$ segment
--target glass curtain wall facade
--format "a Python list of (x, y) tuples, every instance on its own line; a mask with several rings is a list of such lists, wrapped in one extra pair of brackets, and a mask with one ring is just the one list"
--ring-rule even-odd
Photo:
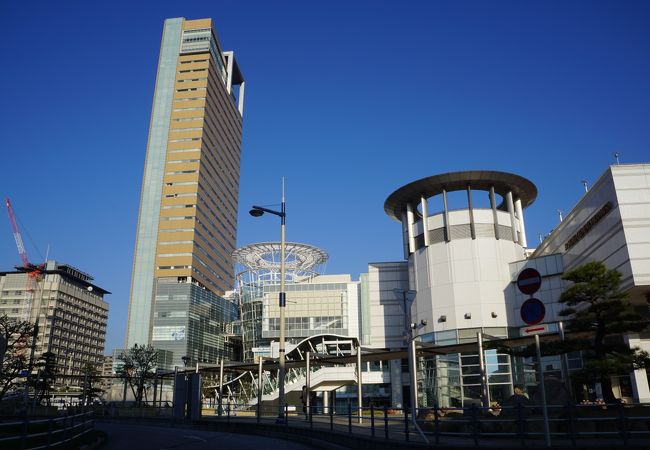
[[(329, 283), (325, 284), (313, 283), (286, 285), (287, 301), (289, 305), (286, 310), (286, 337), (291, 338), (301, 338), (321, 334), (337, 334), (346, 337), (349, 333), (347, 306), (348, 298), (347, 283)], [(263, 304), (262, 338), (278, 338), (280, 325), (279, 318), (280, 311), (277, 301), (279, 286), (265, 286)]]
[[(455, 353), (433, 357), (421, 358), (418, 365), (418, 379), (421, 406), (458, 407), (464, 407), (475, 404), (480, 406), (482, 389), (481, 384), (481, 374), (478, 351), (474, 353)], [(489, 401), (501, 403), (513, 394), (513, 364), (509, 355), (489, 349), (484, 351)], [(483, 332), (486, 336), (483, 340), (489, 340), (489, 335), (498, 338), (507, 338), (507, 328), (493, 327), (494, 328), (459, 329), (433, 333), (423, 336), (421, 341), (443, 345), (477, 342), (477, 332)]]
[(157, 349), (171, 352), (174, 355), (167, 368), (183, 365), (182, 357), (189, 356), (192, 362), (203, 362), (216, 363), (219, 359), (234, 360), (240, 359), (235, 341), (231, 339), (233, 335), (233, 324), (238, 318), (238, 305), (194, 284), (184, 283), (177, 283), (173, 280), (158, 280), (153, 323), (152, 344)]

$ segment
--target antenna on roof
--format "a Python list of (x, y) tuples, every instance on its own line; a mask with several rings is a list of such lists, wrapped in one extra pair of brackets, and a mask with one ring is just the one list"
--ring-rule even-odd
[(563, 211), (561, 209), (557, 209), (557, 214), (558, 212), (560, 222), (564, 221), (563, 220)]
[(589, 191), (588, 182), (587, 180), (581, 180), (581, 182), (585, 190), (585, 193)]
[(617, 151), (613, 153), (614, 158), (615, 158), (617, 166), (618, 165), (620, 165), (620, 159), (619, 161), (620, 153)]

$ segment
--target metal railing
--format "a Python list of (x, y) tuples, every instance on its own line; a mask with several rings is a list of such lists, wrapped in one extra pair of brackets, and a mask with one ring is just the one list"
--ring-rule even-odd
[[(394, 408), (386, 406), (374, 406), (359, 408), (351, 398), (347, 400), (333, 406), (314, 405), (309, 407), (285, 405), (284, 420), (278, 420), (278, 407), (267, 403), (253, 405), (240, 402), (224, 402), (220, 416), (216, 408), (204, 408), (201, 420), (207, 422), (253, 424), (278, 424), (294, 432), (298, 430), (316, 430), (360, 436), (375, 439), (459, 446), (497, 445), (502, 447), (609, 446), (613, 443), (650, 446), (650, 404), (627, 405), (623, 404), (588, 404), (548, 405), (546, 417), (541, 407), (528, 405), (483, 407), (476, 405), (464, 408), (427, 407), (419, 408), (414, 421), (409, 408)], [(119, 407), (95, 408), (94, 417), (103, 416), (128, 420), (135, 419), (173, 421), (186, 421), (186, 418), (172, 417), (173, 407)], [(66, 430), (70, 430), (70, 419), (78, 423), (72, 428), (78, 430), (81, 414), (72, 419), (62, 418), (41, 420), (40, 424), (62, 420)], [(62, 431), (44, 429), (27, 434), (42, 437), (52, 431), (60, 435)], [(7, 439), (0, 439), (0, 447), (4, 450)], [(47, 437), (42, 446), (55, 441)], [(13, 426), (22, 425), (23, 421), (14, 421)]]
[(30, 449), (53, 448), (60, 446), (65, 447), (90, 432), (94, 430), (93, 411), (78, 414), (47, 418), (36, 418), (27, 416), (22, 420), (16, 420), (5, 422), (0, 422), (0, 446), (3, 450), (16, 449)]
[[(475, 405), (464, 408), (419, 408), (414, 422), (409, 408), (371, 407), (358, 408), (349, 401), (344, 407), (340, 403), (335, 407), (312, 406), (308, 410), (301, 407), (285, 406), (285, 420), (281, 423), (288, 427), (315, 428), (341, 433), (356, 434), (377, 439), (392, 439), (406, 441), (465, 446), (491, 442), (507, 447), (546, 446), (610, 445), (613, 441), (627, 445), (631, 443), (650, 445), (650, 405), (598, 404), (580, 405), (549, 405), (546, 419), (540, 406), (519, 406), (485, 408)], [(226, 421), (247, 421), (259, 423), (277, 422), (277, 408), (258, 405), (246, 409), (246, 405), (226, 403), (222, 416), (204, 414), (203, 419)], [(417, 427), (424, 431), (422, 437)]]

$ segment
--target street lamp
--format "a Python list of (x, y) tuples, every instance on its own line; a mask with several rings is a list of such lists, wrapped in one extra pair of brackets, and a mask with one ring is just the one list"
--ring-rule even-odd
[(284, 412), (285, 398), (285, 388), (284, 384), (285, 380), (285, 312), (286, 301), (285, 284), (285, 226), (286, 214), (284, 190), (284, 182), (283, 184), (281, 210), (277, 211), (258, 206), (253, 205), (250, 211), (250, 215), (254, 217), (259, 217), (266, 213), (272, 214), (281, 218), (281, 228), (280, 283), (279, 303), (280, 315), (279, 357), (279, 388), (278, 411), (278, 422), (284, 422), (285, 418)]
[(415, 341), (413, 337), (413, 330), (417, 325), (412, 324), (411, 315), (411, 307), (416, 295), (416, 291), (412, 290), (396, 289), (393, 291), (397, 297), (402, 297), (405, 316), (405, 336), (407, 343), (408, 364), (409, 368), (410, 386), (409, 391), (410, 395), (411, 413), (413, 422), (415, 423), (417, 412), (417, 376), (415, 364)]

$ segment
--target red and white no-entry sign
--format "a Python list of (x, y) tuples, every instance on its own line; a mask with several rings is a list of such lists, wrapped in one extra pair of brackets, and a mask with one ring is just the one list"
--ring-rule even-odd
[(541, 285), (541, 277), (540, 273), (536, 270), (531, 268), (525, 268), (519, 275), (516, 282), (519, 289), (523, 294), (529, 295), (533, 294), (538, 291)]

